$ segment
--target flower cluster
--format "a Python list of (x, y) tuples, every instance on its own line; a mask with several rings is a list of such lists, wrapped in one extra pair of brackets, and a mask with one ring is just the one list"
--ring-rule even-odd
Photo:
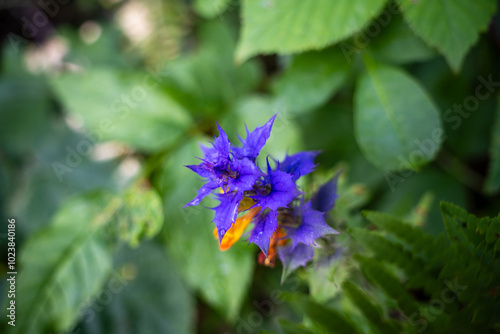
[(253, 222), (253, 227), (249, 235), (248, 241), (259, 246), (262, 252), (259, 256), (259, 262), (269, 266), (273, 266), (277, 254), (287, 268), (293, 269), (306, 264), (313, 257), (315, 240), (325, 235), (338, 233), (325, 222), (325, 215), (333, 208), (337, 195), (336, 189), (337, 181), (336, 176), (324, 185), (306, 202), (296, 183), (299, 178), (315, 170), (314, 158), (320, 153), (316, 151), (307, 151), (288, 156), (282, 161), (275, 161), (276, 168), (272, 168), (267, 157), (264, 172), (256, 163), (256, 159), (269, 137), (276, 115), (274, 115), (267, 123), (251, 132), (246, 128), (246, 140), (240, 137), (241, 147), (232, 146), (225, 132), (217, 124), (219, 136), (215, 138), (211, 147), (202, 146), (203, 156), (200, 164), (186, 166), (205, 179), (205, 183), (199, 190), (197, 196), (185, 206), (198, 205), (203, 198), (212, 192), (220, 204), (211, 209), (215, 210), (214, 222), (216, 226), (214, 233), (218, 239), (221, 250), (226, 250), (239, 239), (249, 224)]

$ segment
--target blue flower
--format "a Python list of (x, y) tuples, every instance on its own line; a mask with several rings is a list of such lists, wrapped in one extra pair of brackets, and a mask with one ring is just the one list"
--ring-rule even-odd
[[(319, 188), (310, 201), (304, 203), (303, 198), (301, 199), (300, 204), (285, 208), (281, 208), (278, 218), (278, 231), (281, 231), (278, 242), (272, 238), (271, 243), (277, 250), (269, 250), (269, 254), (274, 254), (277, 252), (286, 272), (290, 273), (300, 266), (304, 266), (313, 258), (314, 254), (315, 240), (329, 234), (338, 234), (338, 232), (329, 226), (325, 221), (325, 217), (334, 206), (337, 196), (337, 182), (339, 174), (336, 174), (333, 178)], [(272, 265), (273, 261), (269, 255), (265, 261), (259, 261), (265, 264)]]
[(314, 255), (314, 248), (305, 244), (301, 244), (294, 248), (288, 245), (278, 249), (278, 254), (281, 261), (286, 271), (291, 272), (301, 266), (305, 266), (309, 261), (313, 259)]
[(302, 192), (298, 190), (291, 174), (282, 171), (277, 168), (276, 170), (272, 170), (269, 163), (269, 159), (267, 159), (267, 174), (262, 177), (261, 179), (257, 180), (253, 188), (256, 194), (248, 196), (256, 202), (255, 206), (259, 206), (263, 209), (268, 208), (275, 211), (280, 207), (286, 207), (291, 201), (302, 193)]
[(217, 125), (219, 136), (215, 138), (211, 146), (202, 146), (203, 156), (200, 164), (186, 166), (203, 178), (206, 182), (198, 191), (197, 196), (185, 206), (198, 205), (203, 198), (212, 193), (219, 204), (213, 208), (215, 228), (214, 234), (219, 241), (220, 250), (226, 250), (239, 239), (249, 224), (254, 223), (248, 241), (259, 246), (262, 252), (259, 257), (259, 262), (272, 267), (277, 254), (289, 272), (304, 265), (314, 257), (315, 240), (329, 234), (339, 233), (326, 223), (325, 217), (335, 204), (337, 197), (337, 188), (338, 174), (319, 188), (309, 201), (304, 202), (304, 193), (298, 189), (296, 182), (299, 178), (313, 171), (316, 166), (314, 161), (319, 151), (308, 151), (286, 156), (284, 160), (276, 163), (276, 168), (271, 168), (268, 157), (266, 161), (266, 170), (262, 171), (256, 164), (256, 159), (269, 137), (276, 115), (274, 115), (267, 123), (251, 132), (246, 128), (247, 135), (245, 140), (241, 139), (242, 147), (232, 146), (225, 132)]
[(279, 170), (283, 171), (292, 175), (293, 182), (301, 177), (313, 171), (316, 166), (314, 162), (315, 157), (321, 152), (319, 151), (306, 151), (304, 152), (300, 152), (296, 154), (289, 156), (287, 155), (283, 161), (279, 163)]
[(248, 240), (248, 241), (253, 243), (259, 246), (259, 247), (266, 256), (267, 258), (271, 239), (274, 233), (278, 229), (277, 211), (267, 211), (269, 212), (259, 214), (254, 220), (255, 225)]
[(238, 209), (239, 203), (242, 198), (241, 193), (235, 191), (224, 194), (217, 194), (216, 197), (220, 204), (216, 207), (211, 209), (215, 211), (214, 221), (216, 226), (218, 235), (219, 243), (221, 243), (225, 234), (231, 227), (236, 220), (238, 213)]
[(216, 137), (211, 147), (201, 146), (204, 156), (200, 165), (190, 165), (186, 166), (205, 179), (205, 184), (200, 188), (196, 197), (185, 206), (198, 205), (203, 198), (219, 187), (225, 190), (235, 190), (241, 194), (245, 191), (252, 189), (255, 182), (262, 174), (254, 162), (246, 158), (240, 159), (236, 159), (231, 156), (231, 145), (225, 132), (218, 124), (219, 133), (219, 137)]
[(311, 201), (311, 205), (313, 209), (326, 213), (333, 209), (335, 202), (338, 197), (337, 188), (338, 179), (340, 175), (340, 172), (334, 175), (331, 179), (320, 187), (316, 193), (312, 196)]
[(245, 140), (238, 136), (242, 144), (242, 148), (235, 147), (231, 148), (234, 154), (237, 158), (247, 158), (253, 161), (255, 161), (261, 150), (264, 146), (268, 138), (269, 138), (272, 127), (277, 114), (276, 114), (264, 125), (261, 127), (257, 127), (253, 132), (249, 132), (248, 128), (246, 128), (247, 136)]
[(287, 236), (291, 241), (291, 246), (293, 250), (299, 243), (311, 246), (315, 246), (314, 241), (323, 236), (329, 234), (338, 234), (338, 232), (329, 226), (325, 221), (325, 213), (314, 209), (312, 209), (310, 200), (309, 202), (303, 203), (294, 209), (291, 217), (293, 221), (291, 224), (284, 223), (283, 225), (287, 232)]

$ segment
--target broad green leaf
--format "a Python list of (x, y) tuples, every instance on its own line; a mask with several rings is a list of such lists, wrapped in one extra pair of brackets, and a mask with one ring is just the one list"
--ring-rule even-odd
[[(214, 225), (213, 220), (213, 211), (202, 206), (183, 208), (194, 197), (201, 184), (199, 177), (183, 165), (198, 163), (196, 157), (202, 156), (201, 151), (198, 147), (198, 142), (206, 142), (205, 138), (198, 138), (190, 141), (169, 157), (164, 166), (159, 185), (164, 194), (164, 210), (166, 214), (164, 234), (165, 243), (173, 259), (190, 286), (196, 289), (204, 300), (230, 321), (234, 321), (240, 309), (252, 276), (254, 264), (257, 260), (255, 249), (242, 240), (234, 245), (227, 251), (220, 251), (217, 240), (213, 234)], [(213, 207), (216, 203), (210, 203), (205, 206)]]
[(104, 287), (103, 291), (100, 296), (84, 310), (79, 324), (74, 333), (100, 334), (114, 333), (119, 334), (148, 333), (185, 334), (194, 332), (194, 301), (179, 275), (174, 269), (174, 265), (165, 252), (165, 248), (156, 243), (148, 242), (143, 244), (137, 249), (122, 248), (117, 254), (116, 269)]
[(118, 214), (118, 232), (122, 240), (129, 242), (133, 246), (137, 246), (143, 238), (151, 238), (159, 232), (163, 224), (163, 211), (161, 199), (155, 191), (148, 189), (143, 185), (136, 185), (128, 190), (124, 195), (124, 203), (123, 208)]
[(241, 62), (258, 53), (281, 53), (286, 54), (315, 49), (320, 49), (337, 42), (351, 35), (360, 30), (381, 11), (387, 0), (361, 0), (353, 2), (348, 0), (339, 0), (335, 1), (327, 0), (306, 1), (296, 0), (244, 0), (242, 10), (243, 27), (236, 53), (236, 60)]
[(279, 101), (292, 113), (304, 112), (317, 107), (326, 102), (341, 86), (346, 80), (349, 73), (348, 67), (343, 56), (337, 49), (330, 48), (325, 50), (317, 52), (313, 51), (297, 55), (293, 58), (291, 63), (281, 76), (274, 82), (272, 87), (274, 94)]
[(387, 27), (383, 27), (380, 36), (376, 36), (368, 46), (375, 58), (392, 63), (398, 64), (402, 64), (425, 61), (437, 55), (437, 53), (416, 35), (403, 20), (400, 15), (391, 17), (391, 22)]
[(451, 67), (455, 72), (459, 71), (465, 56), (470, 47), (476, 43), (480, 33), (486, 29), (496, 8), (496, 1), (490, 0), (478, 0), (474, 1), (464, 0), (422, 0), (418, 1), (404, 0), (397, 0), (403, 12), (405, 20), (409, 23), (410, 27), (430, 45), (437, 48), (446, 58)]
[[(491, 132), (490, 155), (490, 164), (487, 177), (485, 183), (484, 187), (485, 191), (491, 194), (496, 193), (500, 190), (500, 102), (498, 103), (496, 114), (496, 119)], [(498, 101), (500, 101), (499, 97)]]
[(194, 3), (194, 8), (198, 14), (206, 18), (211, 19), (223, 13), (231, 3), (231, 0), (196, 0)]
[[(104, 189), (116, 191), (127, 184), (127, 179), (118, 178), (118, 169), (121, 159), (113, 159), (105, 161), (93, 161), (90, 154), (81, 154), (77, 151), (79, 146), (82, 142), (86, 143), (88, 138), (72, 131), (60, 120), (47, 124), (39, 138), (30, 143), (30, 149), (34, 154), (34, 159), (29, 164), (22, 166), (28, 171), (23, 178), (21, 187), (15, 185), (19, 185), (19, 179), (12, 177), (13, 187), (6, 203), (5, 210), (8, 216), (16, 217), (19, 221), (18, 227), (18, 233), (28, 233), (35, 230), (48, 223), (61, 204), (73, 195), (98, 189)], [(22, 171), (16, 165), (14, 172), (18, 173)], [(30, 122), (26, 122), (23, 126), (30, 127)], [(15, 122), (9, 125), (14, 127)], [(19, 132), (24, 131), (18, 128)]]
[(416, 80), (398, 68), (377, 64), (370, 58), (366, 57), (367, 72), (361, 75), (358, 81), (354, 97), (355, 101), (354, 117), (355, 135), (360, 148), (367, 159), (377, 167), (383, 170), (410, 169), (417, 170), (421, 166), (433, 159), (440, 147), (443, 133), (438, 110), (429, 96)]
[[(160, 201), (152, 195), (150, 191), (143, 191), (143, 199), (134, 198), (134, 189), (123, 197), (104, 192), (94, 192), (76, 197), (63, 204), (52, 220), (51, 224), (31, 236), (22, 251), (20, 260), (21, 266), (18, 283), (20, 293), (17, 302), (19, 313), (19, 325), (14, 328), (21, 333), (41, 333), (48, 328), (59, 331), (65, 330), (77, 320), (79, 313), (93, 297), (95, 297), (108, 277), (112, 264), (112, 247), (120, 236), (136, 246), (143, 233), (149, 237), (158, 232), (161, 213)], [(152, 201), (147, 205), (143, 203), (140, 209), (137, 204), (142, 200)], [(153, 220), (159, 220), (159, 224)]]
[(94, 194), (77, 198), (67, 203), (55, 216), (50, 226), (31, 236), (24, 248), (20, 259), (21, 269), (17, 283), (19, 293), (16, 299), (17, 313), (15, 332), (37, 334), (49, 328), (59, 331), (66, 330), (76, 320), (80, 310), (100, 291), (110, 272), (112, 263), (110, 249), (103, 240), (102, 229), (109, 224), (121, 203), (119, 198), (101, 194)]
[(95, 68), (80, 74), (71, 74), (67, 73), (51, 79), (52, 86), (67, 112), (77, 118), (81, 119), (86, 130), (93, 141), (100, 141), (115, 140), (124, 142), (136, 148), (147, 151), (154, 151), (163, 148), (179, 138), (190, 125), (190, 119), (185, 110), (179, 105), (165, 92), (160, 89), (159, 83), (162, 79), (147, 73), (127, 73), (105, 68)]

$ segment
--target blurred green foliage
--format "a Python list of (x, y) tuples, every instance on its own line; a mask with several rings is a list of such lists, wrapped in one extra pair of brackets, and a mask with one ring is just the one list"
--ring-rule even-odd
[[(0, 4), (1, 67), (0, 78), (0, 216), (6, 227), (8, 218), (16, 218), (16, 327), (11, 327), (2, 311), (1, 332), (28, 333), (484, 333), (499, 332), (500, 230), (500, 109), (498, 105), (500, 82), (500, 33), (498, 3), (493, 0), (396, 0), (313, 0), (231, 0), (51, 1), (36, 4), (7, 2)], [(257, 249), (243, 241), (222, 253), (212, 232), (213, 211), (199, 207), (183, 208), (202, 183), (185, 165), (194, 163), (201, 154), (198, 144), (212, 139), (217, 121), (234, 141), (248, 129), (261, 125), (276, 113), (277, 119), (260, 161), (269, 155), (279, 158), (299, 150), (321, 150), (316, 172), (299, 181), (308, 194), (341, 169), (338, 200), (327, 222), (342, 234), (321, 239), (312, 265), (282, 276), (280, 263), (274, 268), (257, 266)], [(8, 306), (7, 227), (0, 232), (2, 310)], [(210, 198), (203, 205), (214, 206)]]

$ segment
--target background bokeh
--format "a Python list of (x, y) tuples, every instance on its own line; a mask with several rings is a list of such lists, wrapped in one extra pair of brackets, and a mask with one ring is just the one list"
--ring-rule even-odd
[[(346, 297), (344, 282), (353, 282), (367, 290), (386, 321), (400, 321), (407, 332), (421, 332), (391, 297), (371, 288), (359, 270), (363, 265), (353, 260), (353, 253), (368, 254), (352, 240), (351, 228), (375, 229), (362, 215), (361, 210), (375, 210), (407, 220), (433, 238), (445, 231), (439, 203), (449, 201), (480, 217), (497, 215), (500, 208), (500, 116), (498, 101), (500, 85), (500, 28), (497, 2), (454, 0), (446, 12), (423, 0), (419, 8), (410, 8), (412, 1), (318, 1), (317, 9), (292, 1), (171, 0), (0, 1), (0, 231), (2, 305), (7, 305), (7, 219), (16, 218), (17, 328), (8, 327), (2, 306), (2, 330), (24, 333), (256, 333), (263, 331), (290, 333), (329, 332), (311, 315), (300, 326), (304, 313), (322, 314), (323, 309), (304, 310), (299, 294), (338, 311), (366, 333), (377, 332), (379, 323), (360, 312)], [(221, 252), (213, 235), (212, 211), (201, 207), (182, 208), (194, 195), (202, 182), (183, 165), (198, 163), (199, 143), (207, 143), (217, 134), (216, 121), (235, 143), (238, 135), (265, 123), (273, 114), (278, 114), (270, 139), (259, 157), (261, 164), (268, 155), (278, 158), (302, 150), (320, 150), (317, 171), (300, 182), (309, 194), (341, 168), (340, 197), (329, 221), (342, 234), (326, 240), (333, 254), (297, 271), (281, 284), (281, 264), (272, 269), (257, 265), (258, 249), (242, 240), (226, 252)], [(435, 320), (425, 316), (427, 332), (458, 332), (469, 327), (449, 328), (449, 318), (441, 315)], [(425, 289), (409, 293), (420, 303), (430, 303)], [(498, 266), (485, 286), (498, 288)], [(489, 289), (494, 307), (498, 310), (498, 290)], [(500, 329), (498, 321), (481, 323), (481, 328)], [(407, 274), (391, 267), (391, 272), (404, 283)], [(349, 333), (351, 328), (338, 325), (337, 333)], [(290, 291), (289, 298), (276, 297)], [(428, 25), (419, 26), (421, 16)], [(434, 271), (436, 281), (443, 277)]]

